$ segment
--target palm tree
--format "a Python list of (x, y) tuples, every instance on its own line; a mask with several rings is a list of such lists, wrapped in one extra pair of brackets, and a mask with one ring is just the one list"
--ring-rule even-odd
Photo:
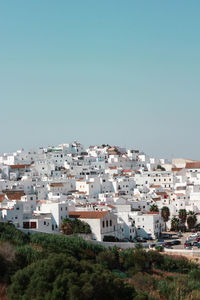
[(181, 222), (181, 226), (184, 227), (185, 225), (185, 224), (187, 217), (187, 213), (185, 209), (180, 209), (179, 212), (179, 218)]
[(168, 207), (167, 206), (163, 206), (165, 207), (162, 207), (161, 211), (161, 215), (163, 219), (163, 220), (165, 223), (165, 232), (166, 230), (166, 222), (170, 221), (169, 220), (170, 212)]
[(189, 210), (188, 215), (195, 215), (195, 212), (194, 211), (190, 211)]
[(197, 220), (196, 215), (194, 214), (189, 214), (187, 218), (187, 221), (188, 229), (191, 229), (189, 230), (193, 229)]
[(151, 205), (150, 210), (150, 212), (159, 212), (158, 206), (156, 204), (152, 204), (154, 205)]
[(171, 230), (177, 231), (179, 227), (179, 219), (177, 217), (173, 217), (171, 221)]
[(65, 220), (61, 223), (60, 228), (61, 232), (67, 235), (73, 234), (73, 229), (70, 223)]

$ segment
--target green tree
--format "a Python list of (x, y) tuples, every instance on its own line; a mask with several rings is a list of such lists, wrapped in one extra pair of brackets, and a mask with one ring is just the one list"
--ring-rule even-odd
[(79, 261), (72, 257), (62, 254), (57, 254), (53, 253), (47, 259), (43, 259), (38, 262), (34, 263), (23, 269), (18, 271), (12, 278), (12, 282), (8, 289), (8, 300), (31, 299), (39, 300), (43, 299), (48, 300), (67, 299), (71, 300), (75, 299), (79, 300), (86, 299), (90, 300), (113, 299), (117, 300), (122, 299), (128, 300), (134, 298), (137, 294), (133, 286), (101, 265), (97, 264), (96, 265), (85, 261)]
[(78, 219), (75, 219), (65, 218), (61, 224), (61, 231), (65, 234), (69, 235), (70, 234), (74, 234), (78, 233), (85, 234), (90, 234), (91, 232), (91, 230), (89, 224)]
[(187, 213), (185, 209), (180, 209), (179, 212), (179, 219), (181, 220), (182, 224), (185, 224), (187, 217)]
[(190, 229), (190, 230), (194, 228), (196, 223), (197, 219), (195, 215), (195, 214), (191, 215), (188, 215), (187, 220), (188, 229)]
[(73, 229), (70, 223), (65, 220), (63, 220), (60, 226), (60, 228), (61, 232), (65, 234), (65, 235), (69, 235), (73, 234)]
[(189, 210), (188, 215), (195, 215), (195, 212), (194, 211), (190, 211)]
[(179, 219), (177, 217), (173, 217), (171, 221), (171, 230), (177, 231), (179, 228)]
[(163, 206), (165, 207), (162, 207), (161, 211), (161, 215), (163, 219), (163, 220), (165, 223), (165, 232), (166, 230), (166, 222), (168, 222), (169, 221), (170, 211), (168, 207), (167, 206)]
[(185, 225), (185, 224), (187, 217), (187, 213), (185, 209), (180, 209), (179, 212), (179, 218), (181, 222), (181, 227), (184, 227)]
[(97, 263), (99, 263), (106, 267), (107, 268), (111, 270), (114, 269), (118, 269), (119, 265), (119, 259), (118, 250), (114, 251), (112, 250), (108, 250), (99, 253), (96, 258)]
[(154, 205), (151, 205), (150, 210), (152, 212), (159, 212), (158, 206), (156, 204), (152, 204)]
[(166, 171), (166, 169), (160, 165), (157, 165), (157, 169), (162, 171)]

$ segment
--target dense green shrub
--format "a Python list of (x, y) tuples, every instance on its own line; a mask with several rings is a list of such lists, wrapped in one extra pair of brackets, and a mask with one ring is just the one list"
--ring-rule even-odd
[[(92, 242), (86, 242), (81, 237), (50, 234), (35, 233), (27, 236), (16, 229), (12, 224), (0, 224), (0, 284), (9, 284), (8, 293), (8, 299), (17, 300), (21, 300), (31, 299), (40, 300), (85, 299), (125, 299), (148, 300), (158, 299), (167, 300), (195, 300), (200, 299), (200, 270), (197, 264), (191, 262), (185, 258), (180, 258), (164, 255), (156, 251), (147, 251), (138, 247), (134, 249), (121, 250), (116, 247), (107, 249), (102, 246)], [(165, 271), (170, 272), (174, 272), (173, 277), (171, 274), (165, 275)], [(152, 276), (155, 271), (160, 278)]]
[(176, 276), (178, 277), (173, 277), (173, 279), (171, 280), (167, 280), (165, 279), (157, 281), (157, 288), (162, 299), (166, 299), (173, 300), (175, 299), (184, 300), (188, 297), (188, 299), (195, 299), (197, 300), (199, 298), (190, 298), (189, 295), (194, 291), (199, 291), (200, 289), (200, 282), (198, 281), (192, 280), (188, 280), (188, 278), (184, 276)]
[(111, 270), (120, 268), (119, 254), (117, 249), (108, 249), (110, 250), (103, 251), (99, 253), (96, 257), (96, 261), (101, 264), (106, 268), (110, 269)]
[[(78, 219), (75, 219), (65, 218), (62, 223), (61, 226), (61, 230), (66, 234), (90, 234), (91, 232), (91, 230), (89, 224)], [(70, 226), (71, 231), (70, 233), (69, 227)], [(66, 231), (65, 229), (66, 227)]]
[(182, 257), (178, 258), (177, 257), (175, 258), (171, 256), (165, 255), (163, 257), (164, 259), (162, 263), (161, 264), (157, 264), (157, 267), (165, 271), (172, 272), (187, 273), (193, 269), (195, 269), (198, 267), (196, 263), (191, 262), (187, 259)]
[(63, 253), (71, 255), (79, 259), (84, 258), (87, 253), (88, 253), (88, 259), (91, 254), (92, 259), (96, 254), (106, 249), (103, 246), (96, 244), (92, 242), (87, 242), (81, 238), (80, 237), (72, 236), (59, 235), (51, 234), (36, 233), (31, 235), (30, 236), (30, 242), (39, 246), (46, 251), (50, 253), (54, 252), (55, 253)]
[(0, 241), (13, 241), (11, 242), (17, 245), (23, 245), (27, 243), (28, 243), (29, 239), (28, 235), (27, 235), (20, 231), (16, 229), (14, 225), (9, 223), (0, 223)]
[(134, 274), (138, 272), (148, 270), (150, 267), (150, 261), (148, 257), (148, 255), (146, 251), (142, 249), (130, 249), (120, 252), (120, 257), (122, 261), (122, 263), (123, 269), (128, 271), (128, 273), (133, 275)]
[(63, 254), (53, 254), (48, 257), (48, 259), (44, 259), (30, 265), (24, 269), (19, 271), (13, 276), (11, 285), (8, 289), (8, 300), (19, 300), (23, 299), (26, 300), (33, 299), (38, 300), (42, 299), (46, 300), (69, 299), (89, 299), (93, 300), (108, 299), (133, 299), (136, 294), (134, 287), (129, 284), (125, 281), (99, 265), (94, 265), (84, 261), (79, 262), (75, 258), (67, 256)]

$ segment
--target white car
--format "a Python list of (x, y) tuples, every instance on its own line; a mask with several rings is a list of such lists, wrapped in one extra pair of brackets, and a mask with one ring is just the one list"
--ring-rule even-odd
[(195, 237), (199, 234), (197, 233), (193, 233), (195, 234), (190, 235), (190, 237)]

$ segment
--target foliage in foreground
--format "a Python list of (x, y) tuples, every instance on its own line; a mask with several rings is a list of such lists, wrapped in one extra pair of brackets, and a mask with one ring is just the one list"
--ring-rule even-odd
[(95, 265), (84, 260), (79, 261), (72, 257), (60, 254), (49, 255), (48, 259), (44, 259), (30, 265), (24, 269), (17, 272), (13, 277), (11, 286), (8, 289), (8, 299), (17, 300), (23, 299), (26, 300), (33, 299), (37, 300), (44, 299), (48, 300), (50, 299), (54, 300), (61, 299), (107, 299), (112, 295), (113, 299), (133, 299), (136, 294), (134, 287), (101, 266), (97, 264)]
[(121, 250), (115, 247), (108, 249), (94, 243), (85, 241), (79, 237), (36, 233), (26, 236), (12, 225), (8, 224), (0, 224), (0, 284), (8, 285), (7, 294), (7, 300), (32, 299), (38, 300), (71, 299), (87, 299), (91, 300), (106, 299), (165, 300), (194, 300), (200, 299), (200, 270), (197, 264), (191, 262), (185, 258), (177, 258), (162, 254), (156, 251), (147, 251), (138, 248), (134, 249)]
[(91, 229), (89, 225), (89, 224), (78, 219), (74, 219), (66, 218), (62, 221), (61, 226), (61, 230), (64, 234), (68, 235), (73, 234), (89, 234), (91, 233)]

